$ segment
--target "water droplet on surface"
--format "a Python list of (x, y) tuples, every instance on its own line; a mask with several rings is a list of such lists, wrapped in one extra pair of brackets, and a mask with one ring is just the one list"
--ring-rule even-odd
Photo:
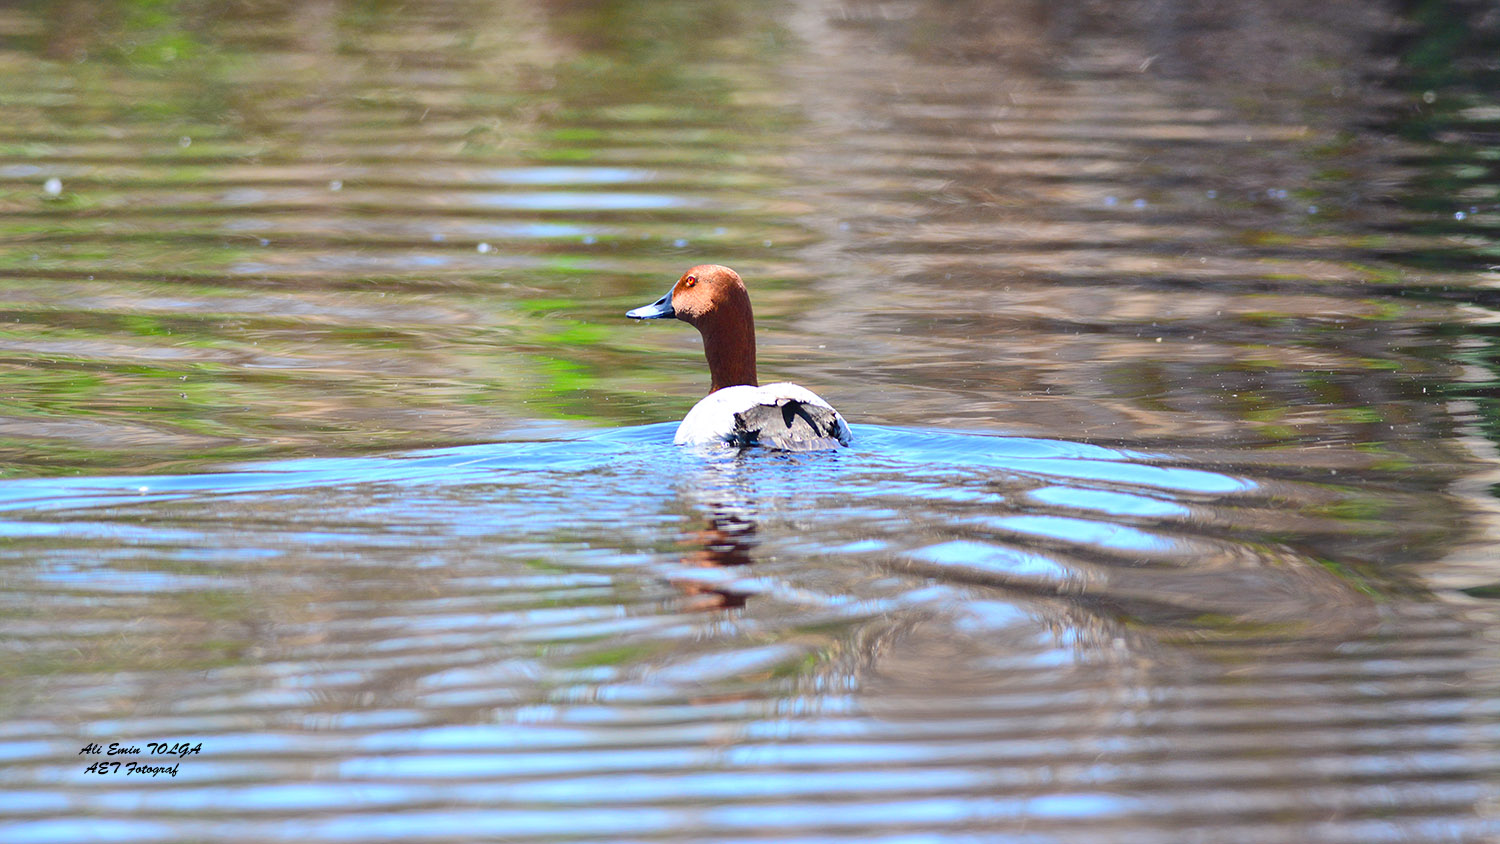
[(1206, 192), (1206, 196), (1211, 199), (1217, 198), (1218, 194), (1217, 190), (1211, 189)]
[(57, 196), (61, 194), (62, 190), (62, 183), (60, 179), (56, 177), (51, 177), (46, 180), (43, 187), (45, 193), (50, 196)]
[(586, 245), (592, 245), (596, 242), (596, 238), (591, 235), (587, 235), (582, 238), (582, 243)]
[(680, 239), (680, 238), (673, 241), (673, 246), (677, 248), (682, 248), (688, 246), (688, 241), (685, 239)]
[(178, 140), (178, 145), (183, 148), (186, 148), (190, 146), (193, 140), (188, 136), (181, 136)]
[(1319, 209), (1317, 205), (1309, 205), (1306, 210), (1307, 214), (1312, 215), (1317, 214)]
[(1431, 104), (1435, 102), (1436, 98), (1436, 95), (1434, 91), (1429, 90), (1424, 92), (1421, 97), (1422, 101), (1427, 104)]
[(1103, 201), (1105, 206), (1110, 207), (1114, 207), (1118, 203), (1118, 199), (1114, 196), (1106, 196)]
[(1145, 208), (1147, 205), (1147, 200), (1139, 198), (1132, 202), (1133, 207), (1137, 209)]
[(493, 248), (488, 242), (482, 242), (477, 245), (476, 250), (482, 254), (489, 253)]
[(335, 192), (340, 191), (343, 186), (342, 181), (337, 179), (333, 180), (330, 180), (328, 184), (328, 189)]
[(1458, 211), (1453, 214), (1455, 220), (1461, 221), (1465, 219), (1467, 215), (1462, 211)]

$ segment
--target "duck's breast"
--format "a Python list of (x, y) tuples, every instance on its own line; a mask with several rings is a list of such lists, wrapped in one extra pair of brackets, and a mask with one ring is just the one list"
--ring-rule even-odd
[(739, 385), (718, 390), (698, 402), (681, 423), (673, 440), (678, 444), (725, 444), (744, 446), (757, 444), (787, 450), (808, 450), (834, 448), (848, 445), (852, 438), (847, 422), (827, 402), (809, 390), (792, 383), (780, 382), (758, 387)]

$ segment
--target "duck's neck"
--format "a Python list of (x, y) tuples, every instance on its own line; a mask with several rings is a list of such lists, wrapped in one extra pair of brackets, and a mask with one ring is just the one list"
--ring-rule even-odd
[(758, 386), (756, 367), (756, 351), (753, 319), (746, 301), (742, 313), (715, 315), (721, 318), (703, 321), (699, 325), (712, 380), (710, 393), (729, 386), (743, 385)]

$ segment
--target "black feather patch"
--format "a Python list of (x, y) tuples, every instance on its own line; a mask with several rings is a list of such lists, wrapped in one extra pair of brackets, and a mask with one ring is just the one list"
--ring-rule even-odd
[(735, 414), (734, 444), (744, 446), (758, 444), (763, 446), (791, 451), (832, 449), (847, 444), (841, 437), (837, 417), (831, 409), (791, 399), (778, 399), (775, 404), (757, 405)]

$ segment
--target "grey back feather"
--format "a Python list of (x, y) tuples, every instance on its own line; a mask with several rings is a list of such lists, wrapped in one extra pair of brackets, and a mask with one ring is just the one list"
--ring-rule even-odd
[(782, 397), (773, 404), (758, 404), (735, 414), (735, 428), (732, 441), (735, 445), (746, 446), (755, 444), (791, 451), (831, 449), (848, 444), (847, 428), (831, 408)]

